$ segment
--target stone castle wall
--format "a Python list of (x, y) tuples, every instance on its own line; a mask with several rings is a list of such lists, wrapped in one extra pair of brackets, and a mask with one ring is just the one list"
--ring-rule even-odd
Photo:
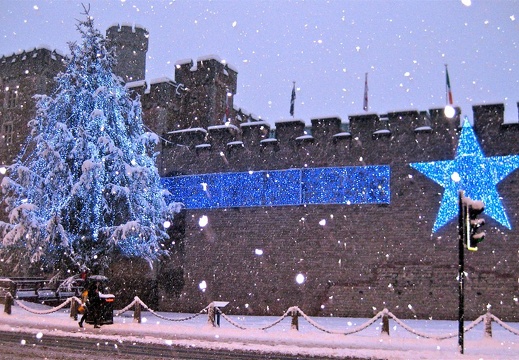
[[(312, 119), (312, 129), (306, 129), (302, 120), (276, 122), (274, 138), (269, 124), (252, 119), (232, 103), (236, 91), (237, 71), (213, 57), (177, 62), (175, 80), (159, 79), (148, 85), (143, 80), (148, 33), (144, 30), (122, 26), (110, 28), (106, 34), (124, 51), (135, 48), (120, 64), (116, 71), (141, 98), (146, 126), (163, 137), (157, 165), (162, 176), (344, 166), (389, 165), (391, 170), (391, 200), (389, 204), (272, 206), (195, 210), (183, 210), (171, 231), (172, 257), (157, 265), (151, 275), (139, 261), (113, 268), (114, 282), (120, 281), (122, 290), (131, 281), (132, 294), (148, 299), (161, 310), (198, 311), (214, 300), (231, 301), (225, 312), (279, 315), (291, 306), (297, 305), (310, 315), (369, 316), (386, 306), (399, 317), (452, 319), (457, 317), (457, 223), (452, 221), (435, 233), (431, 232), (444, 189), (408, 165), (413, 162), (453, 159), (458, 142), (460, 118), (446, 119), (441, 109), (349, 116), (348, 121), (338, 118)], [(465, 254), (467, 277), (465, 297), (466, 318), (471, 320), (486, 311), (487, 304), (491, 304), (496, 315), (503, 319), (518, 321), (519, 274), (519, 241), (518, 237), (519, 171), (515, 171), (498, 184), (498, 190), (512, 226), (510, 231), (487, 217), (487, 237), (478, 251)], [(26, 123), (35, 113), (30, 99), (36, 92), (50, 93), (53, 77), (63, 67), (55, 51), (39, 50), (2, 58), (0, 64), (2, 137), (6, 135), (4, 126), (14, 115), (15, 141), (0, 144), (1, 163), (7, 164), (16, 156), (26, 135)], [(474, 106), (474, 129), (486, 157), (519, 153), (519, 124), (503, 124), (503, 104)], [(11, 86), (19, 86), (19, 106), (9, 107), (6, 98)], [(296, 284), (297, 273), (306, 276), (305, 284)], [(200, 227), (199, 218), (208, 216), (208, 226)], [(230, 113), (226, 124), (222, 121), (227, 107)], [(203, 280), (208, 285), (204, 292), (198, 286)], [(130, 280), (127, 273), (132, 265), (135, 270)], [(145, 282), (142, 289), (135, 287)]]
[(64, 67), (62, 54), (43, 48), (27, 51), (0, 57), (0, 165), (10, 164), (21, 150), (29, 130), (27, 123), (35, 114), (35, 102), (34, 95), (50, 93), (55, 84), (53, 79)]
[[(453, 319), (457, 317), (458, 285), (456, 280), (458, 256), (457, 223), (454, 219), (433, 235), (432, 230), (444, 189), (410, 167), (408, 163), (453, 159), (459, 136), (459, 118), (446, 119), (442, 109), (432, 109), (427, 113), (414, 111), (390, 113), (382, 117), (372, 114), (349, 117), (349, 132), (343, 132), (340, 118), (312, 119), (312, 136), (304, 136), (304, 123), (298, 120), (276, 123), (276, 139), (268, 139), (268, 125), (260, 122), (242, 124), (240, 128), (229, 126), (212, 127), (205, 132), (198, 129), (170, 133), (161, 155), (168, 159), (166, 173), (177, 175), (342, 166), (391, 165), (391, 200), (389, 204), (373, 205), (318, 205), (186, 210), (182, 257), (185, 284), (177, 299), (163, 298), (162, 307), (194, 312), (212, 300), (231, 301), (226, 312), (264, 314), (279, 314), (292, 305), (298, 305), (306, 312), (318, 315), (351, 316), (370, 316), (386, 306), (399, 317)], [(475, 318), (486, 311), (488, 303), (501, 318), (518, 320), (517, 279), (519, 248), (516, 230), (519, 225), (519, 216), (515, 204), (519, 203), (518, 170), (499, 183), (498, 188), (513, 227), (509, 231), (487, 217), (487, 236), (478, 251), (465, 254), (467, 277), (465, 296), (466, 318)], [(503, 124), (503, 105), (474, 106), (476, 134), (486, 156), (519, 154), (518, 124)], [(294, 279), (301, 272), (308, 280), (299, 286)], [(197, 222), (202, 215), (208, 216), (208, 225), (202, 228)], [(203, 292), (198, 288), (201, 281), (206, 281), (207, 289)], [(255, 255), (258, 248), (264, 255)]]

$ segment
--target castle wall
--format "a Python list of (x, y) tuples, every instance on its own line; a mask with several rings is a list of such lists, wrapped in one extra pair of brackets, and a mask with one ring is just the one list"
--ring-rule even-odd
[[(201, 153), (192, 142), (187, 146), (168, 146), (162, 155), (170, 160), (169, 170), (177, 174), (193, 174), (315, 167), (381, 165), (391, 165), (391, 200), (389, 204), (371, 205), (315, 205), (186, 210), (182, 263), (185, 283), (176, 300), (170, 298), (161, 306), (180, 311), (197, 311), (213, 300), (231, 301), (225, 310), (230, 313), (279, 314), (294, 304), (313, 315), (361, 317), (369, 316), (385, 307), (400, 317), (455, 319), (457, 315), (458, 285), (456, 280), (458, 256), (457, 222), (453, 220), (432, 235), (432, 230), (444, 189), (408, 165), (412, 162), (453, 159), (459, 136), (459, 117), (447, 120), (439, 109), (433, 109), (427, 114), (412, 111), (392, 113), (382, 116), (371, 114), (350, 117), (349, 133), (342, 132), (339, 118), (312, 119), (312, 137), (303, 136), (303, 124), (298, 120), (276, 123), (277, 142), (261, 143), (261, 125), (243, 124), (241, 134), (242, 146), (224, 149), (230, 138), (224, 138), (218, 148), (209, 134), (210, 148)], [(517, 298), (518, 244), (515, 230), (519, 225), (519, 216), (515, 207), (519, 201), (518, 170), (499, 183), (498, 188), (513, 227), (509, 231), (487, 217), (487, 236), (478, 251), (465, 254), (466, 270), (465, 310), (467, 319), (473, 319), (485, 312), (487, 304), (491, 304), (493, 313), (502, 318), (517, 321)], [(502, 105), (474, 106), (476, 134), (486, 156), (518, 154), (517, 137), (518, 124), (502, 125)], [(299, 272), (305, 275), (307, 281), (299, 286), (294, 279)], [(208, 225), (202, 228), (197, 222), (203, 214), (208, 217)], [(202, 280), (208, 284), (203, 293), (198, 286)]]
[(117, 62), (114, 69), (115, 73), (122, 77), (124, 82), (131, 82), (145, 79), (146, 54), (148, 49), (148, 40), (149, 34), (146, 29), (129, 25), (115, 25), (106, 30), (106, 37), (109, 41), (109, 46), (115, 47)]
[(36, 105), (33, 96), (39, 94), (48, 94), (55, 85), (53, 78), (64, 69), (63, 56), (51, 50), (41, 48), (0, 58), (0, 165), (10, 165), (22, 148), (25, 140), (29, 133), (28, 120), (34, 117)]

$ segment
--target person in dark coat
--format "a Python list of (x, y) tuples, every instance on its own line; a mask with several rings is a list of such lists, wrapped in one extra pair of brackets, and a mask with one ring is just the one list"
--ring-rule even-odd
[(101, 300), (99, 294), (99, 282), (92, 282), (89, 287), (88, 294), (88, 298), (89, 312), (94, 323), (94, 328), (100, 328), (101, 306)]

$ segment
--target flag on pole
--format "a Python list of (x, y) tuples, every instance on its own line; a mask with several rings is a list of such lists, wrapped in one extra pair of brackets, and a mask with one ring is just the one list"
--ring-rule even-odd
[(364, 92), (363, 109), (366, 111), (368, 111), (368, 73), (365, 73), (365, 87)]
[(294, 108), (296, 96), (295, 84), (295, 80), (293, 83), (293, 87), (291, 97), (290, 110), (290, 114), (293, 118), (294, 114)]
[(448, 105), (452, 105), (453, 103), (453, 99), (450, 82), (448, 71), (447, 64), (445, 64), (446, 80), (446, 100)]

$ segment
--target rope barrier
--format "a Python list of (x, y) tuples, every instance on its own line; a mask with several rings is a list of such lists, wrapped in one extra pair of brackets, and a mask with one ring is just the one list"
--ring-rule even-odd
[(294, 308), (298, 308), (296, 307), (291, 307), (277, 320), (275, 321), (271, 324), (264, 327), (256, 328), (245, 327), (235, 322), (225, 314), (218, 308), (216, 308), (218, 312), (222, 315), (222, 317), (226, 320), (232, 325), (240, 329), (245, 330), (266, 330), (278, 324), (290, 314)]
[[(341, 331), (329, 330), (317, 323), (296, 306), (290, 307), (281, 317), (270, 324), (265, 326), (256, 328), (240, 325), (225, 314), (217, 307), (211, 304), (207, 306), (198, 313), (192, 315), (184, 318), (169, 318), (159, 314), (148, 307), (141, 299), (136, 296), (132, 302), (124, 308), (118, 311), (114, 316), (120, 316), (134, 306), (138, 304), (155, 316), (164, 320), (178, 322), (191, 320), (205, 313), (212, 307), (219, 314), (232, 325), (243, 330), (267, 330), (277, 325), (290, 315), (295, 316), (300, 315), (312, 326), (319, 330), (330, 334), (347, 335), (357, 333), (367, 328), (372, 325), (379, 319), (385, 316), (388, 316), (404, 329), (413, 334), (423, 338), (438, 340), (443, 340), (456, 337), (459, 334), (431, 335), (418, 331), (412, 328), (399, 319), (392, 313), (385, 309), (376, 314), (373, 318), (360, 325), (355, 328), (348, 331)], [(26, 311), (39, 315), (45, 315), (59, 311), (70, 303), (75, 301), (81, 305), (81, 300), (74, 296), (69, 298), (61, 304), (48, 310), (40, 310), (32, 309), (19, 300), (14, 298), (15, 305), (16, 304)], [(519, 330), (508, 325), (494, 315), (487, 312), (487, 315), (482, 315), (464, 328), (464, 332), (468, 332), (484, 320), (488, 316), (503, 328), (512, 333), (519, 336)], [(9, 292), (7, 296), (13, 296)]]
[(346, 332), (336, 331), (326, 329), (307, 316), (305, 313), (298, 308), (299, 312), (308, 323), (318, 329), (324, 332), (332, 334), (347, 335), (353, 334), (364, 330), (370, 326), (374, 323), (380, 318), (384, 315), (384, 311), (381, 311), (374, 316), (374, 317), (363, 324), (351, 330)]
[[(435, 336), (423, 333), (415, 330), (410, 327), (399, 319), (393, 314), (390, 311), (388, 314), (395, 322), (401, 326), (406, 330), (411, 333), (420, 337), (437, 340), (443, 340), (456, 337), (459, 335), (457, 334), (450, 333), (448, 334), (439, 336)], [(468, 332), (478, 324), (484, 320), (485, 316), (483, 315), (479, 317), (468, 326), (464, 328), (464, 332)]]
[(157, 313), (148, 307), (140, 298), (136, 296), (132, 302), (123, 309), (117, 312), (114, 316), (119, 316), (126, 312), (127, 311), (136, 304), (138, 303), (139, 304), (145, 309), (155, 316), (163, 320), (176, 322), (187, 321), (193, 319), (201, 315), (205, 312), (206, 312), (209, 306), (208, 306), (200, 311), (200, 312), (188, 317), (179, 319), (169, 318), (166, 317)]
[(508, 325), (498, 318), (495, 315), (491, 314), (490, 317), (502, 327), (512, 333), (519, 336), (519, 330), (515, 329)]
[(136, 300), (148, 311), (155, 316), (161, 319), (168, 321), (178, 322), (187, 321), (195, 318), (201, 315), (205, 312), (206, 312), (209, 307), (209, 306), (206, 307), (200, 311), (200, 312), (184, 318), (175, 319), (166, 317), (157, 313), (148, 307), (142, 300), (137, 297), (136, 296)]
[(121, 310), (114, 314), (114, 316), (119, 316), (126, 312), (127, 311), (132, 307), (134, 306), (137, 301), (138, 297), (135, 297), (133, 301), (131, 303)]
[(78, 299), (74, 297), (70, 297), (72, 298), (69, 298), (64, 302), (56, 307), (46, 310), (38, 310), (32, 309), (28, 307), (20, 301), (14, 298), (14, 302), (23, 309), (29, 312), (40, 315), (44, 315), (56, 312), (58, 311), (70, 303), (74, 300), (78, 300)]

